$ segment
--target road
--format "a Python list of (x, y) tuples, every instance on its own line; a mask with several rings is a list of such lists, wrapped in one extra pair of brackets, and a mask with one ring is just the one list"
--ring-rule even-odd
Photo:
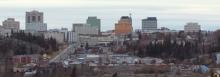
[(109, 47), (102, 47), (103, 51), (103, 53), (107, 54), (108, 55), (112, 55), (114, 53), (110, 51)]
[(49, 63), (56, 62), (60, 62), (64, 61), (64, 60), (69, 58), (69, 54), (74, 53), (75, 47), (74, 49), (75, 45), (73, 44), (71, 45), (70, 45), (60, 53), (55, 57), (49, 61)]

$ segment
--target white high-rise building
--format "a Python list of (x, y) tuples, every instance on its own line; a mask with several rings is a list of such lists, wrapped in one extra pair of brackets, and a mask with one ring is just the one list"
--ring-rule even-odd
[(19, 29), (20, 25), (19, 21), (15, 21), (15, 19), (13, 18), (8, 18), (8, 19), (2, 22), (3, 26), (3, 28), (8, 29), (15, 31), (18, 31), (20, 28)]
[(26, 30), (29, 31), (47, 31), (47, 24), (45, 23), (44, 22), (43, 12), (35, 11), (35, 10), (30, 12), (26, 12), (26, 22), (25, 20), (26, 26)]
[(78, 38), (78, 36), (75, 32), (69, 31), (67, 33), (67, 42), (70, 43), (76, 43)]
[(99, 33), (99, 29), (95, 27), (90, 26), (90, 24), (79, 23), (75, 23), (74, 25), (73, 23), (73, 32), (76, 32), (78, 34), (98, 34)]
[(201, 27), (198, 23), (194, 22), (191, 22), (187, 23), (184, 27), (184, 31), (187, 32), (199, 32), (201, 29)]
[(157, 31), (157, 18), (155, 17), (149, 17), (145, 19), (142, 19), (142, 32), (146, 33), (153, 32)]

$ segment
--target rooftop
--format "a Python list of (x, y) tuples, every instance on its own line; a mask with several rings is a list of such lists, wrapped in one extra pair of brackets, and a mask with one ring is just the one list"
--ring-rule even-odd
[(149, 17), (145, 19), (142, 20), (154, 21), (158, 20), (157, 19), (156, 17)]
[(97, 19), (97, 17), (95, 16), (89, 16), (88, 19)]
[(130, 19), (130, 17), (128, 16), (122, 16), (121, 19)]

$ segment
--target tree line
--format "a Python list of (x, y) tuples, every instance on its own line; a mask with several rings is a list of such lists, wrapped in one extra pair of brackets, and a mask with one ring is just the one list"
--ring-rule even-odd
[[(201, 33), (203, 32), (199, 31), (201, 32), (190, 33), (186, 33), (182, 31), (178, 32), (180, 33), (172, 34), (168, 34), (158, 33), (152, 34), (156, 36), (156, 38), (151, 37), (153, 36), (145, 35), (141, 34), (143, 33), (138, 32), (138, 37), (139, 39), (135, 41), (128, 40), (124, 42), (124, 45), (128, 48), (126, 49), (128, 52), (140, 57), (156, 57), (166, 59), (172, 58), (170, 59), (176, 59), (181, 60), (194, 58), (197, 56), (205, 54), (210, 54), (210, 55), (220, 51), (220, 30), (218, 30), (214, 32)], [(192, 39), (187, 39), (187, 36), (193, 36)], [(162, 42), (156, 43), (159, 40), (163, 40)]]
[(1, 35), (0, 42), (1, 42), (0, 45), (0, 53), (11, 52), (15, 55), (33, 54), (48, 53), (53, 52), (59, 50), (59, 45), (56, 41), (56, 40), (52, 38), (46, 39), (45, 39), (43, 35), (34, 35), (30, 33), (25, 33), (22, 31), (18, 32), (12, 32), (10, 36), (2, 37)]

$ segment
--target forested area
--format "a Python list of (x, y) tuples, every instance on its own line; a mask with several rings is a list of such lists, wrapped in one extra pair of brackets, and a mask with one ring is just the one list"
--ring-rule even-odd
[(44, 39), (44, 37), (43, 36), (39, 36), (33, 35), (30, 33), (25, 33), (21, 31), (22, 32), (16, 33), (12, 33), (11, 36), (3, 37), (1, 35), (0, 40), (0, 53), (4, 54), (8, 54), (9, 53), (13, 55), (20, 55), (29, 54), (33, 54), (48, 53), (56, 51), (59, 49), (59, 46), (55, 39), (52, 38), (48, 39)]
[(165, 58), (176, 58), (181, 60), (186, 59), (192, 58), (193, 57), (199, 54), (199, 51), (198, 46), (199, 45), (188, 42), (182, 43), (177, 43), (175, 40), (172, 44), (170, 41), (170, 40), (166, 41), (164, 43), (160, 43), (156, 44), (151, 43), (145, 47), (144, 48), (146, 49), (138, 49), (138, 51), (137, 55), (141, 57), (145, 57), (148, 56), (152, 57)]
[[(207, 33), (208, 34), (204, 33), (188, 33), (180, 32), (176, 34), (166, 34), (166, 35), (163, 33), (155, 33), (156, 39), (152, 39), (152, 36), (147, 36), (140, 33), (138, 33), (138, 37), (139, 39), (135, 41), (131, 41), (132, 39), (129, 40), (124, 42), (124, 45), (127, 47), (126, 50), (134, 55), (141, 57), (154, 57), (166, 59), (172, 58), (170, 59), (176, 59), (181, 60), (194, 58), (200, 56), (198, 55), (208, 54), (212, 55), (215, 53), (220, 51), (220, 30), (216, 30), (218, 31)], [(187, 36), (194, 36), (193, 39), (187, 39)], [(162, 39), (162, 43), (161, 41)]]

